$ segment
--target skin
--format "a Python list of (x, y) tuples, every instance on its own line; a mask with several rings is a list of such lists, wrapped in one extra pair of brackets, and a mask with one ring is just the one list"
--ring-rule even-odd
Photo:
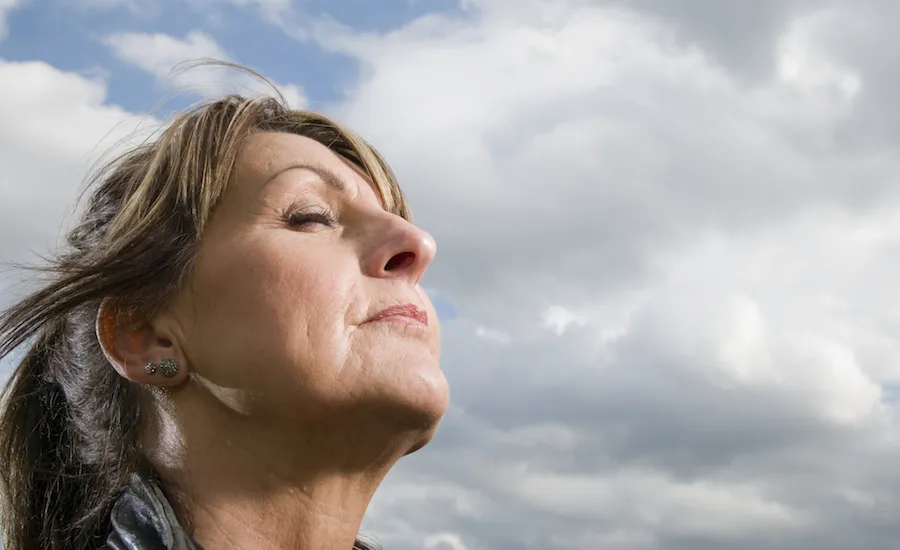
[[(105, 303), (98, 317), (98, 336), (113, 367), (123, 376), (147, 387), (147, 406), (151, 411), (142, 446), (172, 494), (184, 505), (194, 521), (196, 540), (206, 548), (350, 549), (373, 493), (396, 460), (430, 441), (448, 404), (448, 387), (439, 365), (440, 341), (437, 314), (418, 282), (435, 254), (434, 241), (427, 233), (383, 209), (374, 186), (354, 167), (322, 145), (308, 138), (282, 133), (258, 133), (244, 143), (226, 193), (203, 236), (189, 282), (159, 316), (146, 321)], [(371, 322), (370, 318), (387, 307), (411, 303), (427, 314), (427, 326), (402, 316)], [(144, 364), (175, 356), (182, 368), (172, 379), (144, 373)], [(335, 189), (321, 174), (323, 169), (343, 181), (345, 190)], [(297, 163), (314, 167), (283, 170)]]

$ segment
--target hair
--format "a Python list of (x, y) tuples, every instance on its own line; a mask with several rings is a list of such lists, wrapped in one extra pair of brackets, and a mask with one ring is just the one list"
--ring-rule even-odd
[[(176, 115), (155, 138), (127, 151), (96, 171), (89, 181), (86, 205), (62, 247), (40, 269), (47, 277), (40, 288), (0, 314), (0, 359), (26, 345), (24, 357), (14, 370), (2, 394), (4, 406), (0, 416), (0, 508), (4, 548), (11, 550), (90, 548), (101, 546), (109, 533), (111, 508), (135, 472), (154, 473), (140, 452), (139, 439), (143, 418), (137, 385), (119, 376), (104, 356), (94, 328), (100, 304), (106, 298), (149, 317), (165, 305), (184, 283), (210, 217), (225, 192), (243, 141), (256, 132), (285, 132), (313, 139), (358, 167), (372, 180), (386, 209), (409, 220), (408, 208), (393, 173), (379, 154), (362, 138), (328, 117), (309, 111), (291, 109), (272, 83), (251, 70), (225, 63), (219, 63), (245, 71), (267, 83), (278, 96), (255, 98), (232, 95), (200, 104)], [(354, 548), (374, 548), (359, 539)]]

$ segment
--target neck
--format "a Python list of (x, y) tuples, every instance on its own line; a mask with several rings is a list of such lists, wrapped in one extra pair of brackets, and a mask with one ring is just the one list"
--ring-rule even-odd
[(211, 480), (200, 481), (192, 475), (189, 492), (184, 500), (194, 524), (193, 536), (204, 548), (242, 549), (246, 548), (346, 550), (351, 550), (373, 491), (356, 485), (367, 485), (372, 482), (366, 479), (354, 480), (343, 477), (328, 479), (323, 476), (310, 476), (306, 484), (275, 483), (264, 489), (258, 481), (252, 486), (239, 487), (233, 482), (227, 490)]
[(156, 426), (147, 433), (159, 434), (154, 440), (146, 442), (148, 454), (181, 514), (186, 513), (193, 525), (192, 537), (205, 548), (227, 549), (264, 548), (275, 550), (351, 550), (357, 536), (364, 514), (375, 491), (392, 465), (416, 443), (411, 434), (387, 436), (388, 431), (369, 426), (350, 435), (345, 428), (355, 423), (344, 421), (308, 430), (291, 427), (291, 435), (271, 424), (265, 425), (216, 407), (200, 406), (197, 399), (174, 408), (157, 408)]

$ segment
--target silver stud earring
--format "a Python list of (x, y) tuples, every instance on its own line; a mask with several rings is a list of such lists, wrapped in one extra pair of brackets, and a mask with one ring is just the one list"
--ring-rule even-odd
[(177, 360), (173, 357), (167, 357), (160, 361), (159, 367), (163, 376), (167, 378), (171, 378), (177, 375), (179, 370), (179, 365)]
[(152, 375), (156, 373), (157, 371), (158, 366), (156, 363), (150, 362), (145, 365), (145, 371), (148, 375)]

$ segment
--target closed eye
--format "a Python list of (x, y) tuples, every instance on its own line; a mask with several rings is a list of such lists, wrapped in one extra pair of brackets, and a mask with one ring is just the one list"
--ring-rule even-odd
[(306, 229), (318, 224), (330, 227), (334, 226), (336, 222), (334, 215), (328, 210), (321, 209), (319, 210), (310, 210), (302, 211), (290, 210), (285, 213), (283, 217), (285, 224), (294, 229)]

